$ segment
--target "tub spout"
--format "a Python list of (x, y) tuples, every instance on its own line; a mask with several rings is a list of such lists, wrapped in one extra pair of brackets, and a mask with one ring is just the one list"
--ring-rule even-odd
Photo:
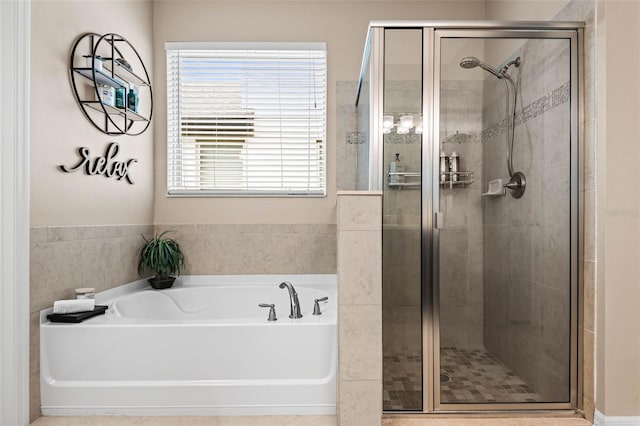
[(296, 319), (302, 318), (302, 315), (300, 311), (300, 305), (297, 293), (295, 289), (291, 283), (284, 281), (278, 287), (282, 289), (286, 288), (289, 292), (290, 299), (291, 311), (289, 318)]

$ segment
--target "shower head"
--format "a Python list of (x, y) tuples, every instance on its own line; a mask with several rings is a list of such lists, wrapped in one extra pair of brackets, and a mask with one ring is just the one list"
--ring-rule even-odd
[(499, 71), (489, 66), (481, 61), (475, 57), (466, 57), (461, 60), (460, 65), (463, 68), (467, 69), (471, 69), (476, 67), (480, 67), (500, 79), (504, 77)]
[(478, 58), (474, 57), (466, 57), (461, 60), (460, 65), (463, 68), (467, 69), (471, 69), (476, 67), (480, 64), (480, 60)]

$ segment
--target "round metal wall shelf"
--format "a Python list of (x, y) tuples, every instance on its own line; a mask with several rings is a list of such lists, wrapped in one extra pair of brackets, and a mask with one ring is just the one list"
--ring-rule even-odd
[[(70, 80), (75, 98), (82, 112), (95, 128), (108, 135), (141, 135), (150, 125), (153, 109), (153, 98), (151, 82), (147, 69), (135, 48), (123, 36), (113, 33), (104, 34), (84, 33), (77, 38), (71, 51), (69, 64)], [(100, 89), (104, 86), (118, 90), (124, 89), (124, 105), (118, 107), (100, 97)], [(140, 107), (136, 110), (128, 108), (127, 95), (130, 85), (137, 86)]]

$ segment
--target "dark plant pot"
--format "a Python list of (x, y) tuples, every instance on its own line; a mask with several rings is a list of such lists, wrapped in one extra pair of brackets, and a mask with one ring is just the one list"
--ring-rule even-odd
[(166, 289), (172, 287), (173, 284), (176, 279), (175, 277), (169, 277), (165, 279), (158, 279), (154, 277), (154, 278), (147, 279), (153, 289)]

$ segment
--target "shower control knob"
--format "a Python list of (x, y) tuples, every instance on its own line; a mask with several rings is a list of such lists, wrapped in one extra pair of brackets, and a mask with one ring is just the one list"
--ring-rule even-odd
[(526, 179), (523, 173), (519, 172), (515, 172), (508, 183), (504, 184), (503, 186), (511, 191), (511, 195), (515, 198), (521, 198), (525, 191), (526, 187)]
[(268, 321), (277, 321), (276, 313), (274, 304), (261, 303), (257, 306), (261, 307), (270, 308), (269, 314), (268, 317)]
[(313, 315), (321, 315), (322, 313), (320, 309), (319, 302), (323, 302), (328, 300), (328, 297), (322, 297), (322, 298), (314, 300), (314, 306)]

